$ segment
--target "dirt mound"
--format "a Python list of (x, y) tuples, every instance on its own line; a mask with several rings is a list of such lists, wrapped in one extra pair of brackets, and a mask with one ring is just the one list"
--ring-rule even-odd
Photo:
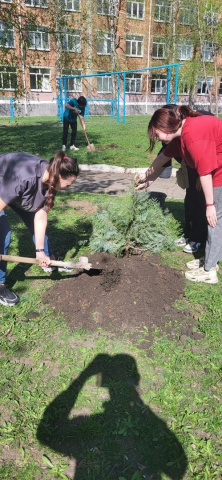
[(89, 260), (93, 267), (90, 271), (76, 273), (75, 275), (60, 279), (52, 290), (46, 292), (44, 299), (57, 311), (63, 312), (65, 318), (69, 324), (71, 329), (81, 328), (92, 331), (99, 327), (112, 332), (119, 336), (126, 332), (135, 340), (143, 334), (148, 342), (152, 341), (154, 332), (157, 328), (160, 333), (167, 332), (171, 337), (180, 334), (191, 336), (193, 328), (193, 319), (184, 311), (177, 310), (173, 305), (175, 300), (183, 297), (184, 281), (182, 273), (162, 264), (158, 255), (146, 256), (132, 256), (128, 258), (117, 258), (112, 255), (103, 253), (90, 256)]

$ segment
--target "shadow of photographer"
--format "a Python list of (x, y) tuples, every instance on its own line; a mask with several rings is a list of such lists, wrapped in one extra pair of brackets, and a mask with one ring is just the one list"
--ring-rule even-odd
[[(38, 426), (37, 437), (40, 443), (49, 447), (53, 450), (76, 460), (76, 465), (73, 480), (102, 480), (106, 479), (117, 480), (120, 476), (130, 480), (135, 471), (141, 472), (141, 478), (156, 480), (161, 480), (163, 473), (173, 480), (181, 480), (186, 472), (187, 464), (187, 459), (182, 446), (174, 434), (170, 431), (165, 422), (161, 419), (147, 406), (143, 402), (137, 390), (140, 378), (135, 360), (132, 356), (125, 354), (118, 354), (113, 356), (106, 354), (100, 354), (87, 366), (65, 391), (58, 395), (46, 409)], [(79, 395), (87, 380), (95, 374), (97, 378), (97, 386), (108, 389), (109, 395), (109, 400), (103, 402), (103, 412), (96, 413), (88, 416), (83, 414), (70, 417)]]

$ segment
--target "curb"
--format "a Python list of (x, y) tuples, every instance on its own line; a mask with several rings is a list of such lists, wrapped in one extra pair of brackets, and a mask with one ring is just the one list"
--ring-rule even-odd
[[(138, 168), (127, 168), (116, 166), (104, 164), (97, 164), (93, 165), (85, 164), (79, 164), (79, 167), (80, 171), (89, 171), (97, 173), (115, 173), (138, 174), (136, 173), (142, 174), (146, 172), (147, 168), (148, 167)], [(172, 168), (172, 170), (171, 174), (169, 178), (174, 177), (176, 177), (177, 168)]]

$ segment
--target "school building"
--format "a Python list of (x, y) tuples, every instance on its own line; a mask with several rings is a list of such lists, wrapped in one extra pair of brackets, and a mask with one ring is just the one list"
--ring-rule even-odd
[[(90, 100), (90, 114), (109, 114), (111, 100), (116, 98), (117, 87), (121, 98), (122, 84), (118, 85), (118, 77), (107, 72), (131, 71), (125, 76), (126, 114), (150, 114), (166, 101), (167, 77), (167, 68), (150, 69), (177, 62), (183, 64), (179, 70), (179, 77), (177, 103), (188, 104), (196, 108), (214, 109), (217, 102), (219, 112), (222, 112), (222, 58), (212, 38), (213, 27), (220, 21), (217, 13), (204, 17), (207, 34), (200, 45), (196, 36), (196, 21), (195, 2), (181, 1), (177, 10), (175, 1), (145, 0), (0, 0), (0, 116), (9, 115), (12, 111), (17, 115), (57, 115), (59, 91), (57, 78), (67, 74), (66, 88), (68, 97), (83, 95)], [(174, 87), (175, 69), (171, 68), (172, 96)], [(146, 68), (146, 71), (135, 71)], [(101, 73), (105, 75), (92, 76)]]

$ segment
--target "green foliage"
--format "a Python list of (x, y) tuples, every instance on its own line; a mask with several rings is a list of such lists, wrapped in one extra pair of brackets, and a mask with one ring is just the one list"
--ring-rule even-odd
[(112, 204), (108, 206), (107, 210), (102, 210), (95, 214), (93, 221), (93, 234), (90, 241), (90, 247), (93, 252), (99, 252), (103, 251), (117, 255), (121, 255), (125, 249), (131, 251), (137, 247), (141, 247), (153, 253), (159, 253), (165, 250), (174, 250), (174, 240), (179, 231), (179, 224), (167, 210), (163, 211), (160, 207), (159, 203), (149, 198), (148, 192), (135, 193), (133, 192), (123, 207), (123, 209), (117, 208)]

